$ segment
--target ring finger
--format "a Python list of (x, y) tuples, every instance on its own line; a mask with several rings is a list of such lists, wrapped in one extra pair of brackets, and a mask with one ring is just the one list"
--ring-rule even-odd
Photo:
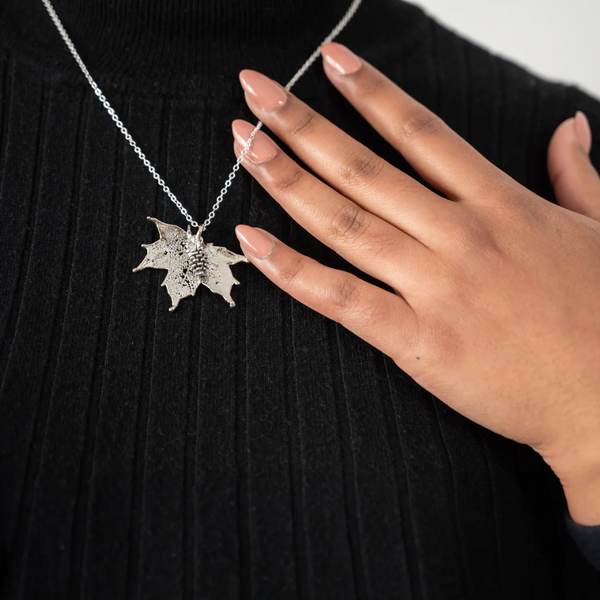
[[(301, 167), (287, 155), (263, 132), (259, 130), (242, 164), (271, 196), (282, 206), (295, 221), (341, 256), (363, 271), (398, 290), (406, 297), (414, 277), (422, 278), (432, 258), (432, 253), (426, 246), (384, 220), (367, 211), (336, 191)], [(241, 151), (254, 127), (248, 122), (237, 120), (231, 125), (235, 140), (234, 149), (237, 157)]]

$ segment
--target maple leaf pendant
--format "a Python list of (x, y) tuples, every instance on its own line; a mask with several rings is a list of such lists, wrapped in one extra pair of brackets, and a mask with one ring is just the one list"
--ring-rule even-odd
[(204, 242), (202, 237), (203, 227), (199, 227), (197, 233), (193, 235), (188, 224), (187, 232), (175, 225), (164, 223), (155, 218), (146, 217), (156, 225), (160, 238), (152, 244), (142, 244), (148, 254), (133, 271), (136, 272), (147, 268), (166, 269), (168, 273), (161, 285), (166, 287), (172, 301), (169, 311), (173, 311), (178, 305), (180, 300), (189, 296), (194, 296), (199, 285), (203, 284), (213, 292), (219, 294), (234, 308), (235, 304), (231, 296), (231, 289), (234, 284), (239, 284), (231, 272), (230, 265), (248, 261), (247, 257), (232, 252), (225, 248)]

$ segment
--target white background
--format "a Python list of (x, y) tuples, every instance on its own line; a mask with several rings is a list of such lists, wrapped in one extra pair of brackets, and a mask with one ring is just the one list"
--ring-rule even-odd
[(423, 8), (439, 22), (474, 42), (516, 62), (533, 72), (549, 79), (575, 84), (600, 99), (600, 0), (408, 0)]

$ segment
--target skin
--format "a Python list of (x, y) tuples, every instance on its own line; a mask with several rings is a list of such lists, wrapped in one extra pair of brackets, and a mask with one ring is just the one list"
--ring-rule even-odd
[[(254, 256), (237, 231), (245, 255), (266, 277), (297, 300), (337, 322), (386, 354), (419, 384), (466, 417), (502, 435), (534, 448), (550, 466), (562, 482), (572, 519), (586, 525), (600, 524), (600, 182), (571, 118), (558, 127), (549, 146), (548, 165), (559, 206), (535, 195), (487, 160), (441, 120), (363, 59), (358, 71), (341, 75), (324, 60), (323, 67), (329, 80), (354, 107), (439, 193), (434, 193), (369, 150), (290, 93), (282, 106), (263, 111), (246, 92), (248, 106), (322, 181), (299, 165), (274, 142), (276, 155), (259, 165), (245, 157), (241, 164), (300, 225), (355, 266), (394, 289), (395, 294), (341, 270), (331, 269), (297, 252), (267, 232), (274, 244), (267, 257)], [(243, 149), (236, 141), (234, 148), (237, 157)]]

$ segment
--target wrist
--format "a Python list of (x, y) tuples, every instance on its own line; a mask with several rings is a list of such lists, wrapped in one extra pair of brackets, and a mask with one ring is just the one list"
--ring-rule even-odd
[(578, 460), (570, 460), (568, 465), (563, 465), (559, 468), (552, 467), (561, 482), (567, 502), (569, 513), (574, 522), (588, 526), (595, 526), (600, 525), (600, 449), (590, 457), (580, 456)]

